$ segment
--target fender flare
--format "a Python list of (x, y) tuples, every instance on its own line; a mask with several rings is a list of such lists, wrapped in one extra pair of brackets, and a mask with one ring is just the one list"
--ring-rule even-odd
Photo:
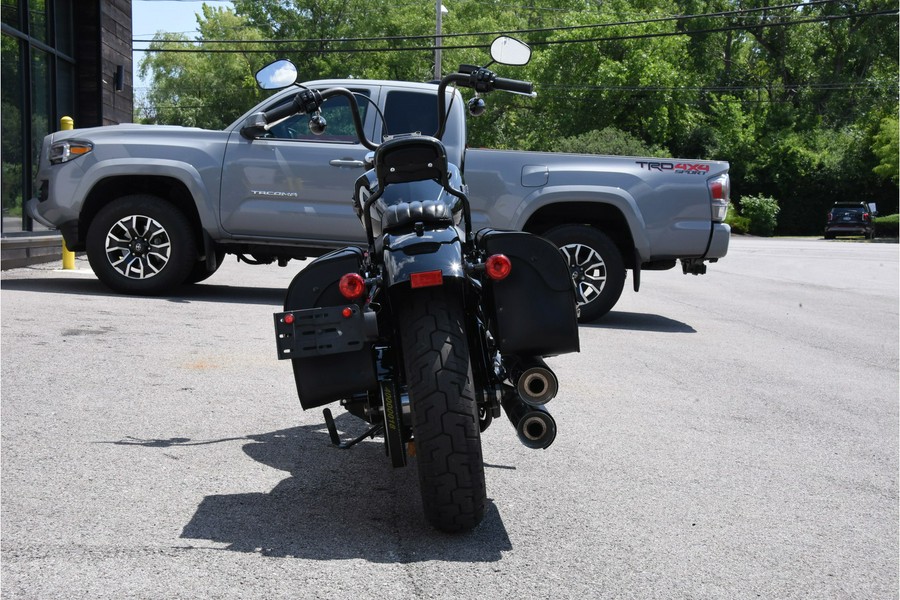
[(183, 184), (191, 196), (203, 230), (207, 232), (219, 232), (218, 213), (214, 206), (215, 204), (198, 170), (191, 164), (176, 160), (123, 158), (103, 160), (88, 167), (81, 178), (75, 192), (76, 197), (87, 199), (96, 186), (111, 178), (133, 176), (174, 179)]
[(556, 204), (580, 203), (612, 206), (621, 213), (628, 227), (635, 251), (642, 260), (648, 260), (653, 253), (643, 217), (634, 199), (627, 191), (620, 188), (603, 186), (563, 185), (537, 189), (522, 200), (514, 213), (512, 226), (516, 229), (526, 230), (526, 226), (535, 214)]

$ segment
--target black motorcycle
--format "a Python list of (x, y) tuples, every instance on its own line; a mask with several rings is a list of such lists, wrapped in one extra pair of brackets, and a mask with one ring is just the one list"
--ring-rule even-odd
[[(321, 133), (327, 124), (318, 112), (323, 102), (334, 95), (348, 98), (359, 142), (372, 151), (370, 170), (357, 181), (353, 202), (367, 234), (367, 248), (349, 247), (326, 254), (309, 263), (293, 280), (287, 291), (283, 312), (274, 314), (278, 358), (291, 360), (301, 406), (308, 409), (339, 401), (343, 409), (372, 425), (358, 438), (341, 441), (330, 409), (322, 411), (333, 444), (347, 449), (367, 438), (382, 436), (393, 467), (404, 466), (410, 456), (417, 462), (425, 515), (434, 527), (449, 532), (469, 530), (479, 524), (485, 512), (486, 492), (480, 435), (503, 410), (523, 443), (530, 448), (547, 448), (556, 436), (556, 423), (544, 405), (557, 394), (558, 380), (542, 358), (579, 350), (575, 291), (566, 261), (552, 242), (520, 231), (471, 230), (470, 209), (460, 168), (449, 162), (442, 140), (448, 117), (447, 85), (475, 89), (469, 112), (483, 111), (483, 95), (496, 90), (532, 94), (531, 83), (501, 78), (487, 68), (466, 65), (443, 78), (437, 88), (438, 129), (432, 136), (415, 133), (387, 136), (379, 145), (367, 139), (360, 119), (356, 95), (344, 88), (302, 89), (288, 103), (256, 116), (257, 134), (293, 114), (310, 114), (310, 130)], [(493, 62), (526, 64), (531, 50), (516, 39), (501, 36), (491, 46)], [(286, 87), (273, 83), (288, 71), (296, 81), (296, 68), (282, 59), (261, 70), (256, 77), (262, 88)], [(451, 103), (459, 95), (451, 90)]]

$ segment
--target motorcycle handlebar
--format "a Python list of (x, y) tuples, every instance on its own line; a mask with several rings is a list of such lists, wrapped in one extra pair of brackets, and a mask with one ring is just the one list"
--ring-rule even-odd
[(446, 125), (446, 107), (445, 90), (449, 84), (454, 83), (459, 86), (474, 89), (478, 92), (486, 93), (497, 90), (526, 94), (533, 94), (533, 84), (530, 82), (496, 77), (494, 73), (484, 68), (462, 66), (460, 72), (448, 74), (440, 82), (438, 92), (439, 129), (435, 137), (442, 138)]
[(518, 80), (495, 77), (493, 81), (494, 89), (498, 90), (524, 94), (529, 95), (533, 93), (533, 85), (531, 82)]
[(360, 143), (370, 150), (376, 150), (378, 145), (372, 142), (366, 137), (363, 124), (359, 113), (358, 104), (353, 93), (345, 88), (331, 88), (324, 90), (314, 90), (306, 89), (296, 94), (292, 100), (263, 114), (267, 124), (286, 118), (295, 114), (315, 114), (320, 108), (322, 103), (330, 97), (341, 95), (348, 99), (351, 109), (351, 114)]
[(267, 124), (275, 122), (291, 116), (295, 114), (304, 112), (301, 104), (298, 99), (299, 94), (293, 97), (291, 101), (263, 113)]
[[(330, 97), (338, 95), (345, 96), (349, 101), (355, 128), (361, 144), (370, 150), (377, 150), (378, 146), (366, 137), (354, 94), (345, 88), (332, 88), (324, 90), (305, 89), (297, 94), (288, 102), (263, 113), (264, 120), (267, 125), (297, 114), (313, 114), (319, 111), (322, 103)], [(496, 77), (493, 72), (477, 67), (469, 72), (461, 72), (449, 74), (442, 79), (438, 88), (439, 128), (435, 135), (438, 139), (442, 138), (446, 124), (446, 104), (445, 91), (449, 83), (455, 83), (463, 87), (470, 87), (479, 92), (487, 92), (498, 90), (524, 94), (532, 94), (534, 85), (530, 82)]]

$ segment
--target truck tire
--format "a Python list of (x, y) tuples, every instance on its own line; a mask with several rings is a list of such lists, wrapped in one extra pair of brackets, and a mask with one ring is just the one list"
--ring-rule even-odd
[(218, 249), (215, 253), (215, 265), (211, 270), (207, 266), (206, 260), (202, 260), (195, 262), (191, 270), (184, 283), (189, 284), (199, 283), (207, 279), (215, 273), (221, 265), (225, 256), (225, 252)]
[(197, 259), (196, 242), (187, 217), (178, 209), (163, 199), (152, 195), (130, 195), (114, 200), (100, 210), (89, 227), (86, 240), (87, 253), (92, 269), (101, 281), (113, 290), (121, 293), (139, 295), (153, 295), (166, 293), (185, 282)]
[(474, 390), (461, 301), (448, 296), (443, 288), (430, 288), (409, 295), (399, 308), (400, 338), (412, 415), (412, 424), (422, 501), (427, 520), (437, 529), (447, 532), (468, 531), (478, 525), (484, 516), (486, 501), (485, 479), (481, 445), (479, 419)]
[(579, 323), (593, 322), (608, 313), (617, 302), (623, 290), (625, 279), (625, 267), (619, 250), (607, 235), (593, 227), (585, 225), (565, 225), (550, 230), (543, 235), (558, 247), (563, 254), (569, 266), (575, 285), (577, 302), (580, 310)]

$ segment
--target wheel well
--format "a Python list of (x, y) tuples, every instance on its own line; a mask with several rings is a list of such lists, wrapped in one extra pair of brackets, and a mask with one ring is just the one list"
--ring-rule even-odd
[(97, 183), (88, 194), (79, 217), (79, 247), (71, 250), (84, 250), (88, 229), (97, 213), (110, 202), (123, 196), (137, 194), (153, 194), (177, 207), (188, 217), (197, 240), (198, 244), (202, 243), (202, 227), (194, 199), (186, 186), (176, 178), (160, 176), (129, 176), (110, 177)]
[(592, 226), (604, 232), (613, 242), (619, 250), (626, 268), (633, 269), (635, 265), (634, 241), (627, 222), (622, 212), (614, 206), (602, 203), (578, 201), (556, 203), (543, 207), (534, 213), (525, 224), (524, 231), (541, 235), (555, 227), (568, 224), (583, 224)]

